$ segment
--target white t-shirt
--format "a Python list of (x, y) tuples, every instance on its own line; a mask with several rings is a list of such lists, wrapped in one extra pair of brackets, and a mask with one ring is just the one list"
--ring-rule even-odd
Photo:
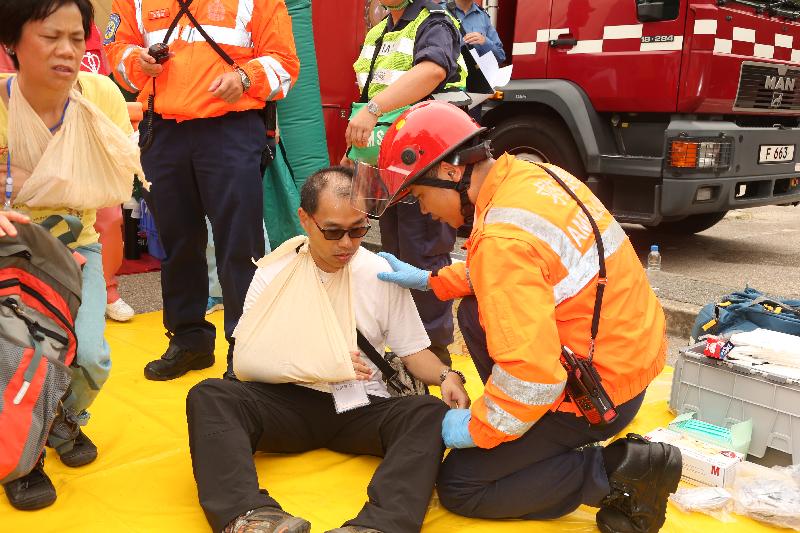
[[(354, 309), (357, 328), (380, 354), (384, 353), (386, 346), (390, 346), (393, 352), (402, 357), (416, 353), (429, 347), (430, 341), (409, 291), (393, 283), (380, 281), (377, 277), (378, 272), (388, 272), (392, 270), (387, 261), (366, 249), (360, 247), (350, 262)], [(247, 312), (263, 291), (273, 280), (294, 258), (294, 254), (287, 254), (284, 258), (256, 270), (245, 299), (243, 313)], [(374, 396), (389, 397), (389, 393), (377, 368), (362, 351), (362, 359), (372, 370), (372, 376), (366, 384), (367, 393)], [(332, 275), (317, 268), (322, 284), (328, 282)], [(328, 392), (329, 387), (311, 387)]]

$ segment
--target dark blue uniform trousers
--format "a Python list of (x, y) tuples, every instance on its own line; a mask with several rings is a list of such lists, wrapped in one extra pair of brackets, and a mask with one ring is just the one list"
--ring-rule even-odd
[[(171, 344), (197, 352), (210, 353), (214, 351), (215, 327), (204, 318), (208, 294), (206, 254), (207, 233), (204, 216), (209, 216), (214, 234), (218, 272), (223, 294), (225, 337), (232, 344), (232, 333), (241, 315), (244, 300), (255, 270), (252, 259), (264, 256), (262, 175), (259, 168), (261, 154), (266, 142), (264, 123), (257, 111), (231, 112), (219, 117), (189, 120), (181, 122), (154, 117), (152, 146), (142, 154), (142, 165), (151, 187), (145, 198), (153, 214), (166, 255), (161, 267), (161, 276), (165, 327), (172, 335)], [(229, 370), (231, 349), (228, 355)]]
[[(470, 448), (451, 451), (442, 465), (438, 480), (438, 493), (442, 504), (452, 512), (465, 516), (495, 519), (500, 518), (543, 519), (555, 518), (568, 514), (583, 504), (597, 507), (610, 490), (608, 479), (600, 447), (586, 445), (611, 438), (623, 430), (638, 412), (644, 397), (643, 393), (619, 406), (617, 419), (611, 424), (600, 429), (591, 427), (586, 420), (567, 412), (549, 412), (521, 437), (491, 449)], [(478, 321), (477, 300), (473, 297), (463, 298), (458, 310), (459, 326), (483, 382), (487, 381), (493, 364), (486, 347), (486, 336)]]
[[(435, 221), (429, 216), (421, 213), (418, 203), (410, 204), (401, 203), (387, 209), (379, 220), (382, 244), (382, 249), (394, 255), (401, 260), (422, 269), (434, 271), (451, 264), (450, 253), (453, 249), (456, 238), (456, 230), (444, 223)], [(432, 291), (424, 291), (410, 290), (432, 346), (445, 348), (453, 342), (453, 332), (452, 301), (440, 301)]]

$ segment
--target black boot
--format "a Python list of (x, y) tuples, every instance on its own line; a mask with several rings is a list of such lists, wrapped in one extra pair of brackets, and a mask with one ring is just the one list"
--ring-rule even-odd
[(655, 533), (664, 525), (668, 495), (675, 492), (681, 476), (682, 460), (680, 449), (668, 444), (651, 442), (638, 435), (630, 433), (626, 438), (616, 440), (604, 450), (604, 456), (619, 457), (618, 463), (609, 474), (611, 492), (601, 503), (601, 508), (596, 517), (598, 528), (604, 533)]
[(53, 504), (57, 498), (56, 491), (50, 479), (44, 471), (44, 453), (43, 453), (34, 469), (26, 475), (3, 485), (4, 490), (11, 505), (18, 510), (38, 510), (49, 506)]
[(198, 370), (211, 367), (214, 363), (214, 354), (195, 352), (171, 344), (161, 358), (150, 362), (146, 366), (144, 370), (145, 377), (150, 380), (161, 381), (174, 379), (183, 375), (190, 370)]
[(62, 453), (58, 450), (60, 459), (64, 465), (71, 467), (79, 467), (91, 463), (97, 458), (98, 452), (97, 448), (94, 444), (80, 429), (79, 432), (73, 443), (72, 448), (68, 451)]

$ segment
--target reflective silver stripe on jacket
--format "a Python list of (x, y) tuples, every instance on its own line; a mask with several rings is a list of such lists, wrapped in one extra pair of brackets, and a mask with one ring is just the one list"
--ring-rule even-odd
[(251, 21), (254, 8), (254, 0), (239, 0), (237, 11), (236, 24), (237, 29), (245, 30)]
[(259, 62), (264, 70), (270, 89), (271, 89), (269, 94), (265, 100), (272, 100), (278, 93), (281, 87), (280, 85), (280, 81), (274, 70), (271, 67), (266, 61), (266, 58), (257, 58), (254, 60)]
[[(237, 8), (236, 23), (235, 28), (226, 27), (203, 24), (203, 28), (213, 40), (220, 44), (251, 48), (253, 47), (251, 32), (246, 30), (251, 21), (254, 8), (254, 0), (239, 0)], [(143, 0), (134, 0), (136, 17), (138, 28), (143, 37), (145, 49), (154, 44), (163, 41), (168, 29), (164, 29), (146, 33), (143, 22)], [(172, 32), (168, 44), (180, 39), (187, 42), (198, 42), (205, 41), (204, 37), (192, 26), (184, 26)]]
[(551, 384), (527, 381), (517, 378), (509, 373), (500, 366), (496, 364), (492, 368), (491, 379), (492, 384), (509, 397), (520, 403), (531, 406), (548, 406), (554, 403), (564, 391), (566, 380), (559, 383)]
[(487, 409), (487, 420), (490, 425), (496, 429), (509, 435), (521, 435), (528, 431), (534, 424), (523, 422), (497, 405), (490, 397), (484, 395), (483, 399)]
[(270, 56), (263, 56), (255, 59), (261, 64), (265, 71), (270, 85), (271, 91), (267, 99), (271, 100), (281, 91), (283, 97), (287, 96), (292, 84), (292, 80), (290, 75), (280, 62)]
[(140, 33), (144, 36), (145, 32), (144, 23), (143, 25), (142, 4), (143, 0), (134, 0), (135, 11), (136, 17), (137, 26)]
[(469, 268), (465, 268), (465, 273), (466, 281), (469, 287), (470, 291), (474, 294), (474, 290), (471, 279), (470, 274)]
[[(393, 41), (385, 42), (382, 46), (382, 50), (379, 56), (383, 56), (397, 52), (407, 55), (414, 56), (414, 50), (415, 42), (411, 39), (403, 37)], [(375, 44), (370, 44), (362, 47), (359, 57), (371, 61), (375, 53)]]
[[(219, 26), (203, 25), (203, 28), (206, 32), (217, 44), (249, 48), (253, 48), (252, 36), (250, 32), (239, 28), (232, 28)], [(170, 44), (177, 40), (181, 40), (189, 43), (200, 42), (206, 42), (205, 38), (196, 28), (189, 26), (184, 26), (180, 30), (173, 31), (167, 43)], [(162, 29), (144, 34), (145, 47), (149, 48), (152, 45), (163, 41), (168, 30)]]
[[(371, 83), (375, 83), (388, 86), (396, 81), (408, 71), (385, 69), (377, 69), (374, 73)], [(362, 89), (368, 78), (368, 73), (357, 73), (357, 82)]]
[[(560, 258), (561, 262), (569, 274), (554, 286), (554, 297), (556, 305), (580, 292), (599, 271), (596, 246), (594, 245), (583, 255), (563, 230), (540, 215), (524, 209), (499, 207), (490, 209), (485, 218), (485, 225), (500, 223), (513, 225), (527, 232), (536, 238), (546, 243)], [(612, 220), (608, 228), (601, 234), (605, 248), (605, 257), (607, 258), (617, 251), (627, 237), (624, 231), (616, 221)]]
[[(568, 266), (569, 274), (554, 287), (555, 300), (557, 304), (573, 296), (582, 290), (599, 272), (598, 250), (594, 244), (586, 253), (578, 258), (576, 262)], [(609, 227), (601, 235), (604, 246), (604, 255), (607, 260), (616, 251), (627, 237), (624, 231), (617, 222), (613, 221)]]
[(115, 70), (125, 84), (135, 92), (141, 90), (141, 89), (134, 84), (127, 75), (127, 71), (125, 65), (125, 61), (128, 56), (139, 48), (135, 45), (131, 45), (126, 48), (121, 57), (121, 59)]

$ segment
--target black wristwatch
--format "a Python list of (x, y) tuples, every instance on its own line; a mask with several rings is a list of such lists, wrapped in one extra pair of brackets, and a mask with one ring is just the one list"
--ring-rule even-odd
[(459, 376), (462, 382), (462, 384), (466, 384), (466, 379), (463, 373), (457, 370), (448, 367), (441, 372), (439, 378), (441, 384), (444, 382), (448, 374), (452, 372)]

